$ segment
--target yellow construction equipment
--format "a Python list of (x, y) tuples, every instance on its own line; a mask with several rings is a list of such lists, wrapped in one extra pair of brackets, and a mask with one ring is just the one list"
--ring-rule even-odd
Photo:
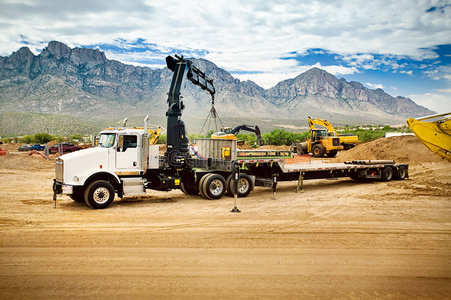
[[(305, 142), (297, 144), (293, 148), (293, 150), (299, 153), (311, 153), (315, 157), (323, 157), (325, 154), (329, 157), (335, 157), (338, 151), (343, 150), (347, 150), (354, 147), (358, 141), (358, 137), (354, 135), (344, 135), (346, 134), (339, 135), (331, 124), (331, 123), (326, 120), (318, 119), (319, 118), (312, 119), (308, 116), (308, 121), (310, 129), (310, 136)], [(315, 124), (325, 127), (325, 129), (319, 129), (315, 127)]]
[[(441, 114), (433, 115), (416, 119), (411, 117), (406, 121), (409, 127), (419, 140), (433, 152), (443, 158), (451, 162), (451, 113)], [(428, 122), (423, 122), (426, 120), (432, 120)]]
[(212, 140), (213, 139), (237, 139), (236, 135), (242, 130), (252, 132), (256, 134), (258, 144), (263, 146), (263, 142), (261, 136), (261, 132), (258, 126), (240, 125), (232, 129), (231, 127), (223, 127), (220, 132), (216, 132), (211, 135)]
[(149, 136), (150, 136), (149, 140), (149, 144), (152, 145), (156, 144), (161, 134), (161, 127), (159, 127), (155, 130), (152, 130), (148, 129)]

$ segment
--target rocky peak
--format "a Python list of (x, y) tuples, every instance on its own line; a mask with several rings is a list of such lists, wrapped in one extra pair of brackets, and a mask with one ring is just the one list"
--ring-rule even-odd
[(364, 87), (360, 82), (352, 81), (350, 81), (349, 84), (350, 85), (354, 88), (357, 89), (363, 89)]
[(65, 59), (69, 58), (72, 49), (63, 43), (56, 41), (51, 41), (41, 54), (43, 57), (47, 54), (53, 55), (56, 59), (67, 58)]
[(28, 47), (23, 47), (18, 50), (18, 51), (13, 53), (9, 58), (10, 62), (14, 64), (22, 65), (30, 63), (33, 58), (35, 57)]

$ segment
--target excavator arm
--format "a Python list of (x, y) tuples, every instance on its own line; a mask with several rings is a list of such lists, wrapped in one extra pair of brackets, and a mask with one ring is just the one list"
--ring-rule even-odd
[(318, 119), (319, 118), (311, 119), (309, 116), (308, 119), (309, 126), (311, 130), (315, 130), (315, 124), (323, 126), (326, 128), (327, 128), (328, 132), (334, 133), (335, 136), (336, 134), (336, 132), (334, 128), (331, 123), (326, 120)]
[(148, 134), (152, 136), (149, 139), (149, 145), (155, 145), (157, 142), (161, 134), (161, 127), (157, 127), (159, 128), (155, 130), (148, 130)]
[(235, 135), (237, 134), (242, 130), (252, 132), (256, 134), (257, 140), (259, 144), (259, 145), (263, 145), (263, 142), (261, 136), (261, 132), (258, 126), (238, 125), (240, 126), (238, 126), (231, 130), (231, 133)]
[(237, 134), (242, 130), (243, 130), (255, 133), (257, 138), (257, 141), (259, 145), (263, 145), (263, 142), (261, 136), (261, 132), (258, 126), (239, 125), (234, 128), (233, 129), (228, 127), (224, 128), (221, 128), (221, 132), (212, 133), (211, 138), (216, 139), (236, 139), (236, 134)]
[[(421, 142), (433, 152), (443, 158), (451, 162), (451, 113), (434, 115), (416, 119), (410, 117), (406, 122), (411, 130)], [(430, 121), (425, 120), (437, 119)]]

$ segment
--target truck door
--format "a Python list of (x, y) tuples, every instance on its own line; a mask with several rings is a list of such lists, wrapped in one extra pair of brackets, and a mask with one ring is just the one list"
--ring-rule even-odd
[(119, 140), (116, 155), (116, 168), (121, 169), (139, 169), (139, 153), (138, 140), (139, 140), (137, 135), (130, 134), (124, 135), (119, 135)]

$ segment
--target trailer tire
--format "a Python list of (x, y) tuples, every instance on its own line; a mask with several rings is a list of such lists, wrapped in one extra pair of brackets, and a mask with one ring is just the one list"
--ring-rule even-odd
[[(248, 196), (250, 192), (254, 189), (254, 186), (251, 177), (247, 174), (243, 173), (239, 175), (238, 184), (238, 191), (237, 196), (240, 197), (244, 197)], [(234, 179), (233, 181), (233, 176), (232, 174), (227, 177), (226, 183), (227, 189), (227, 193), (228, 195), (233, 197), (234, 195), (233, 191), (233, 187)]]
[(85, 203), (90, 207), (94, 209), (102, 209), (106, 208), (111, 205), (114, 199), (115, 195), (115, 191), (113, 186), (107, 181), (102, 180), (98, 180), (91, 183), (86, 189), (84, 195)]
[(385, 166), (381, 171), (381, 177), (382, 181), (389, 181), (393, 179), (393, 168), (389, 166)]
[(199, 190), (195, 182), (190, 182), (192, 181), (187, 182), (183, 182), (183, 180), (181, 184), (181, 189), (183, 193), (190, 195), (195, 195), (199, 194)]
[(320, 158), (324, 156), (325, 152), (325, 148), (324, 146), (320, 144), (317, 144), (312, 147), (312, 155), (315, 157)]
[(397, 180), (404, 180), (407, 176), (407, 168), (404, 166), (400, 166), (395, 170), (394, 174), (394, 178)]
[(211, 174), (202, 181), (202, 192), (204, 197), (211, 200), (215, 200), (219, 199), (225, 194), (226, 190), (226, 183), (224, 177), (218, 174)]
[(338, 151), (336, 150), (331, 150), (328, 154), (327, 152), (327, 156), (330, 157), (335, 157), (336, 156)]

